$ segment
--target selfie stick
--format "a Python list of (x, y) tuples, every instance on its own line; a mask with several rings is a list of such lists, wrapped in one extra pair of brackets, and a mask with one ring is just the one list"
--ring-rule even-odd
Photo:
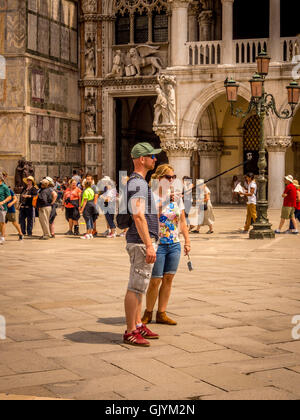
[(204, 184), (206, 184), (211, 181), (217, 178), (222, 176), (227, 173), (232, 171), (237, 168), (245, 165), (253, 159), (253, 157), (252, 153), (248, 153), (247, 156), (247, 160), (244, 162), (228, 170), (221, 173), (222, 174), (217, 175), (212, 178), (211, 178), (206, 181), (204, 181)]

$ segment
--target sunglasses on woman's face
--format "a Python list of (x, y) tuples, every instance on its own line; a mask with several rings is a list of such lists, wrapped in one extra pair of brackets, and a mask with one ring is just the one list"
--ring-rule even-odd
[(171, 176), (169, 175), (165, 175), (164, 178), (170, 181), (173, 180), (174, 180), (178, 177), (175, 175)]

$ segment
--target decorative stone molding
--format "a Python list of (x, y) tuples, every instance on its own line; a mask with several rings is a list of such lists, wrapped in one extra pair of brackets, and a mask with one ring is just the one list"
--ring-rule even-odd
[(176, 130), (177, 132), (176, 125), (168, 124), (161, 124), (158, 126), (154, 126), (153, 129), (157, 136), (159, 136), (162, 142), (169, 141), (171, 138), (171, 141), (174, 141), (174, 137), (176, 136)]
[(224, 142), (220, 141), (206, 141), (200, 140), (198, 143), (198, 150), (200, 154), (201, 155), (214, 154), (214, 155), (222, 152), (224, 147)]
[(111, 15), (93, 14), (86, 14), (80, 16), (80, 22), (113, 22), (116, 20), (116, 16), (115, 15)]
[(162, 139), (161, 137), (161, 145), (162, 149), (166, 152), (169, 157), (191, 157), (193, 153), (193, 152), (197, 151), (197, 139), (195, 138), (187, 138), (177, 139), (173, 138), (173, 139), (169, 138), (169, 139), (166, 138)]
[(157, 79), (152, 77), (137, 77), (135, 78), (110, 79), (104, 79), (84, 80), (80, 80), (79, 83), (80, 86), (91, 87), (108, 87), (112, 86), (114, 87), (135, 86), (149, 86), (149, 85), (153, 86), (153, 91), (155, 88), (155, 86), (157, 82)]
[(266, 147), (269, 152), (285, 152), (288, 148), (292, 146), (292, 137), (288, 136), (278, 136), (274, 137), (267, 137), (266, 140)]
[[(119, 13), (123, 15), (127, 13), (132, 14), (137, 13), (141, 13), (146, 10), (148, 14), (148, 12), (156, 11), (159, 13), (164, 9), (168, 9), (168, 1), (174, 1), (172, 0), (153, 0), (150, 2), (147, 0), (113, 0), (113, 10), (117, 13)], [(191, 1), (189, 0), (181, 0), (182, 2), (187, 1)]]

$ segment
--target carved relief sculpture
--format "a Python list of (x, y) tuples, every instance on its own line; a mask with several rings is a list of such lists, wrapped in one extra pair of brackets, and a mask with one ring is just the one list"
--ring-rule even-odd
[(134, 68), (135, 74), (131, 74), (132, 72), (131, 70), (130, 73), (125, 75), (130, 76), (134, 75), (141, 76), (141, 70), (149, 65), (152, 66), (152, 76), (158, 73), (162, 70), (162, 66), (161, 59), (154, 55), (160, 47), (154, 47), (146, 45), (141, 45), (130, 49), (129, 53), (129, 57), (132, 67)]
[(85, 60), (86, 69), (85, 76), (87, 78), (94, 78), (95, 76), (95, 70), (96, 66), (95, 57), (95, 40), (90, 38), (86, 41)]
[(95, 92), (93, 95), (89, 92), (87, 97), (86, 98), (85, 119), (86, 135), (89, 136), (94, 136), (96, 133), (96, 103)]
[(176, 125), (176, 96), (175, 91), (176, 81), (174, 76), (163, 75), (158, 78), (159, 85), (156, 89), (158, 96), (157, 101), (155, 105), (155, 111), (154, 126), (163, 125), (169, 125), (173, 126)]
[(23, 179), (28, 177), (29, 176), (33, 176), (33, 178), (35, 174), (32, 162), (26, 161), (25, 158), (22, 159), (18, 161), (18, 165), (15, 172), (15, 193), (20, 194), (25, 184), (24, 185)]
[(153, 125), (156, 126), (165, 124), (169, 124), (169, 118), (168, 101), (166, 95), (158, 85), (156, 88), (157, 95), (157, 100), (155, 106), (154, 105), (155, 110), (154, 117), (154, 121)]
[(98, 12), (97, 11), (97, 0), (82, 0), (82, 9), (83, 13), (89, 14)]
[(107, 78), (110, 78), (123, 77), (124, 73), (124, 65), (122, 57), (122, 53), (121, 50), (117, 50), (113, 61), (113, 65), (111, 73), (110, 72), (107, 76)]

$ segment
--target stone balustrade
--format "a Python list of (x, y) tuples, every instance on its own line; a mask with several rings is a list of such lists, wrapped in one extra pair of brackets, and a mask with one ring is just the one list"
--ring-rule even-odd
[(187, 43), (189, 50), (189, 65), (207, 65), (222, 64), (222, 41), (203, 41), (201, 42), (191, 42)]
[(269, 50), (268, 45), (269, 39), (247, 39), (245, 40), (233, 40), (234, 44), (235, 62), (237, 64), (255, 64), (257, 55), (263, 50), (268, 51)]
[[(194, 66), (203, 66), (224, 64), (224, 60), (223, 58), (225, 53), (223, 41), (203, 41), (199, 42), (187, 42), (186, 45), (188, 49), (189, 65)], [(238, 65), (249, 64), (255, 64), (257, 55), (263, 50), (269, 52), (270, 52), (270, 40), (266, 38), (260, 39), (253, 39), (233, 40), (233, 62)], [(288, 38), (280, 38), (280, 62), (292, 62), (293, 57), (300, 55), (300, 39), (296, 37), (292, 37)]]

